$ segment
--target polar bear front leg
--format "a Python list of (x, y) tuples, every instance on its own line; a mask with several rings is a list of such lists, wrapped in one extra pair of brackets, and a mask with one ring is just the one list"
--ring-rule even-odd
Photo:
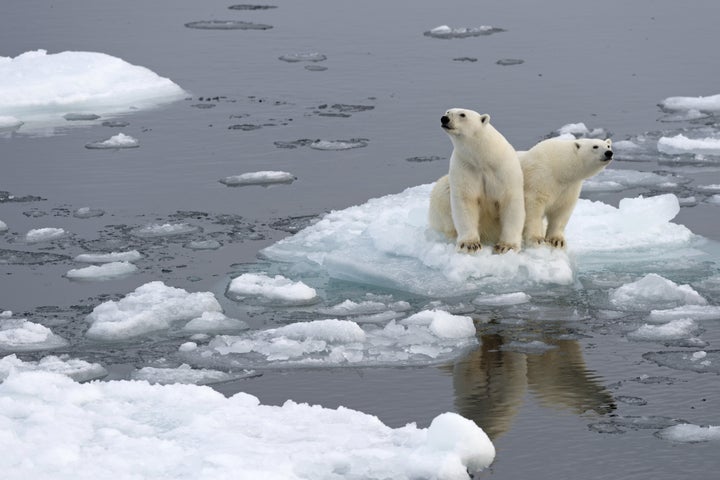
[(505, 253), (511, 250), (520, 250), (524, 223), (526, 214), (522, 189), (520, 189), (518, 194), (513, 196), (504, 204), (499, 204), (499, 211), (501, 222), (501, 232), (499, 241), (494, 247), (493, 251), (496, 253)]
[(451, 212), (453, 221), (457, 234), (456, 246), (459, 251), (466, 253), (474, 252), (481, 249), (480, 236), (478, 231), (480, 210), (478, 200), (472, 196), (467, 194), (463, 195), (451, 189)]
[(564, 233), (565, 228), (568, 222), (574, 207), (574, 203), (573, 205), (566, 206), (551, 213), (548, 213), (548, 225), (545, 240), (547, 243), (556, 248), (564, 248), (566, 244)]
[(544, 208), (544, 204), (540, 203), (537, 198), (527, 195), (525, 203), (525, 213), (526, 213), (523, 236), (526, 247), (535, 247), (545, 244), (545, 236), (543, 220), (545, 215)]

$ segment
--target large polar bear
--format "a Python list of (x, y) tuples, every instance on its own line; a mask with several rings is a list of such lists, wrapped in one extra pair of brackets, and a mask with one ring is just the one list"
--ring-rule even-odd
[(523, 176), (517, 154), (511, 144), (490, 123), (490, 116), (466, 109), (454, 108), (447, 111), (441, 118), (441, 126), (449, 136), (454, 147), (450, 161), (449, 174), (438, 181), (431, 194), (429, 214), (429, 226), (451, 238), (456, 238), (457, 248), (464, 253), (472, 252), (481, 248), (481, 243), (493, 243), (495, 253), (505, 253), (511, 249), (520, 250), (525, 214), (523, 192)]
[(609, 164), (613, 156), (611, 140), (586, 139), (568, 140), (555, 138), (542, 141), (526, 152), (518, 152), (524, 177), (525, 203), (526, 218), (523, 236), (526, 247), (547, 243), (554, 247), (563, 248), (565, 244), (564, 231), (580, 194), (583, 180), (597, 174)]

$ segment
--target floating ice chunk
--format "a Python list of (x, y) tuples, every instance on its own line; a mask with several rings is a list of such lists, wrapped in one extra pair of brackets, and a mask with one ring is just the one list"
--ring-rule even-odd
[(364, 139), (353, 139), (349, 140), (336, 140), (332, 141), (328, 140), (317, 140), (309, 144), (309, 147), (318, 150), (330, 150), (334, 151), (339, 150), (346, 150), (365, 147), (368, 145), (368, 140)]
[(277, 328), (250, 332), (240, 336), (217, 336), (206, 346), (198, 346), (180, 351), (178, 355), (188, 363), (206, 366), (222, 366), (226, 368), (239, 368), (307, 366), (334, 366), (343, 365), (366, 366), (389, 365), (423, 365), (439, 363), (457, 356), (466, 348), (477, 343), (472, 319), (453, 315), (439, 311), (424, 311), (398, 322), (392, 320), (383, 328), (372, 326), (364, 329), (355, 321), (331, 319), (296, 323)]
[(225, 177), (219, 181), (225, 185), (232, 186), (263, 185), (282, 183), (292, 183), (297, 177), (288, 172), (280, 171), (260, 171), (256, 172), (251, 172), (233, 176)]
[(476, 297), (473, 301), (474, 304), (479, 305), (491, 305), (496, 306), (511, 305), (515, 305), (529, 302), (531, 298), (529, 295), (523, 292), (516, 292), (512, 293), (495, 295), (483, 295)]
[(18, 128), (23, 125), (23, 122), (16, 118), (12, 116), (0, 116), (0, 131), (5, 130), (10, 130)]
[(693, 154), (720, 155), (720, 139), (711, 137), (696, 139), (691, 139), (682, 134), (671, 137), (661, 137), (658, 141), (657, 147), (660, 152), (671, 155), (680, 154)]
[(87, 332), (87, 337), (103, 340), (120, 340), (134, 337), (154, 331), (168, 329), (173, 323), (183, 320), (189, 320), (200, 316), (205, 312), (218, 312), (222, 310), (218, 302), (212, 293), (208, 292), (189, 293), (183, 289), (166, 286), (161, 280), (144, 284), (118, 301), (108, 301), (96, 306), (87, 317), (87, 321), (91, 324)]
[(582, 188), (582, 192), (615, 191), (619, 191), (630, 188), (643, 187), (649, 187), (672, 188), (677, 187), (680, 181), (684, 181), (684, 179), (671, 176), (633, 170), (605, 169), (593, 177), (584, 181)]
[(104, 263), (98, 266), (94, 265), (78, 269), (71, 269), (66, 273), (66, 277), (73, 280), (88, 281), (105, 281), (126, 276), (137, 271), (137, 267), (131, 263), (124, 261), (114, 262)]
[(286, 305), (303, 305), (315, 303), (318, 299), (316, 290), (308, 286), (300, 281), (294, 282), (280, 275), (272, 277), (262, 274), (247, 273), (234, 278), (230, 283), (228, 287), (228, 292), (233, 298), (240, 300), (250, 297), (263, 301), (274, 302)]
[(711, 184), (707, 185), (698, 185), (696, 188), (701, 191), (705, 192), (716, 193), (720, 193), (720, 184)]
[(150, 224), (136, 228), (131, 231), (131, 234), (138, 237), (149, 238), (175, 236), (191, 234), (200, 231), (200, 228), (186, 223), (167, 223), (163, 224)]
[(12, 372), (38, 371), (58, 373), (69, 377), (76, 381), (81, 382), (88, 381), (104, 377), (108, 373), (106, 369), (97, 363), (90, 363), (80, 359), (71, 358), (66, 355), (60, 356), (48, 356), (44, 357), (38, 361), (23, 361), (17, 358), (16, 354), (11, 354), (0, 359), (0, 381), (4, 380)]
[(442, 25), (425, 32), (424, 35), (430, 37), (443, 39), (472, 37), (492, 34), (505, 31), (504, 29), (492, 26), (468, 27), (451, 28), (447, 25)]
[(720, 441), (720, 426), (703, 426), (691, 424), (681, 424), (666, 428), (658, 432), (657, 437), (674, 442), (681, 443), (696, 443), (712, 441)]
[(510, 351), (529, 354), (541, 354), (553, 349), (557, 348), (557, 346), (548, 344), (539, 340), (527, 341), (522, 341), (514, 340), (501, 346), (501, 349), (505, 351)]
[(0, 319), (6, 318), (10, 318), (13, 316), (13, 312), (10, 310), (3, 310), (5, 311), (0, 311)]
[(73, 216), (77, 218), (84, 218), (82, 219), (97, 217), (104, 215), (105, 211), (101, 209), (95, 209), (88, 207), (81, 207), (73, 212)]
[(702, 350), (694, 352), (680, 351), (649, 352), (643, 355), (643, 358), (654, 362), (661, 366), (663, 366), (678, 370), (687, 370), (699, 373), (710, 372), (720, 374), (720, 350)]
[(194, 250), (215, 250), (219, 249), (222, 245), (219, 241), (212, 239), (208, 239), (210, 240), (194, 241), (188, 242), (184, 247)]
[(48, 227), (46, 228), (33, 229), (27, 232), (25, 239), (27, 242), (32, 243), (56, 240), (66, 235), (66, 231), (61, 228)]
[(192, 369), (187, 363), (175, 368), (144, 367), (131, 373), (131, 379), (136, 380), (144, 380), (151, 384), (158, 384), (162, 385), (173, 384), (185, 384), (206, 385), (240, 379), (255, 375), (255, 373), (250, 371), (245, 371), (241, 373), (231, 373), (208, 369)]
[(185, 23), (186, 28), (212, 30), (267, 30), (273, 28), (271, 25), (259, 24), (250, 22), (230, 20), (211, 20), (207, 21), (196, 21)]
[(8, 229), (7, 224), (4, 222), (0, 220), (0, 232), (6, 232)]
[(358, 303), (348, 299), (338, 304), (331, 307), (318, 309), (318, 312), (325, 315), (336, 316), (344, 316), (363, 315), (374, 314), (386, 311), (388, 307), (384, 303), (375, 301), (365, 301)]
[(139, 147), (139, 141), (133, 137), (119, 132), (118, 134), (105, 140), (93, 142), (85, 145), (86, 148), (91, 149), (118, 149), (135, 148)]
[(191, 332), (214, 333), (243, 330), (248, 328), (247, 323), (241, 320), (230, 318), (218, 311), (206, 311), (200, 316), (189, 321), (183, 328), (184, 331)]
[(626, 284), (612, 291), (609, 295), (610, 301), (615, 307), (628, 310), (642, 310), (663, 305), (671, 307), (682, 305), (706, 305), (708, 301), (688, 285), (679, 285), (659, 275), (652, 273), (634, 282)]
[(326, 60), (327, 56), (318, 52), (302, 52), (284, 55), (279, 57), (280, 60), (291, 63), (302, 62), (321, 62)]
[(559, 137), (571, 139), (578, 138), (605, 138), (607, 134), (603, 128), (597, 128), (590, 130), (584, 123), (580, 122), (576, 123), (567, 124), (561, 127), (555, 132)]
[(698, 321), (720, 319), (720, 306), (702, 305), (684, 305), (669, 309), (661, 309), (651, 310), (649, 320), (653, 322), (667, 322), (685, 318), (689, 318)]
[(672, 111), (683, 110), (696, 110), (709, 112), (720, 111), (720, 94), (710, 96), (688, 97), (679, 96), (673, 97), (669, 97), (662, 101), (660, 105), (663, 109)]
[(91, 263), (100, 263), (123, 262), (134, 262), (140, 260), (143, 256), (136, 250), (132, 250), (128, 251), (122, 252), (98, 253), (93, 253), (79, 254), (73, 259), (78, 262)]
[(646, 324), (633, 331), (628, 333), (627, 337), (632, 340), (641, 341), (657, 341), (662, 342), (688, 338), (698, 331), (698, 325), (692, 320), (687, 318), (673, 320), (663, 325), (650, 325)]
[(66, 346), (68, 341), (55, 334), (48, 328), (42, 325), (36, 323), (30, 322), (25, 319), (0, 319), (0, 351), (8, 351), (12, 352), (31, 351), (51, 349)]
[(716, 194), (714, 195), (713, 195), (706, 200), (707, 203), (715, 205), (720, 205), (720, 194)]
[[(77, 478), (78, 465), (82, 465), (82, 476), (89, 478), (107, 478), (109, 464), (116, 478), (205, 478), (210, 471), (213, 478), (245, 477), (262, 479), (339, 478), (350, 476), (369, 480), (410, 478), (465, 479), (491, 464), (495, 456), (495, 448), (485, 433), (473, 422), (453, 413), (444, 413), (435, 418), (428, 429), (417, 428), (414, 423), (394, 429), (383, 424), (377, 417), (343, 407), (331, 409), (288, 401), (281, 406), (262, 406), (256, 397), (243, 393), (227, 398), (209, 387), (193, 385), (153, 385), (137, 381), (78, 383), (60, 375), (42, 372), (25, 372), (11, 375), (0, 386), (0, 423), (7, 434), (3, 436), (3, 456), (9, 460), (13, 478)], [(28, 453), (33, 452), (32, 461), (21, 461)]]
[(95, 111), (99, 113), (128, 111), (134, 108), (143, 108), (180, 99), (186, 94), (180, 87), (168, 79), (159, 76), (146, 68), (129, 64), (121, 59), (100, 53), (67, 51), (49, 55), (45, 49), (26, 52), (16, 57), (0, 57), (0, 110), (6, 115), (11, 115), (25, 121), (53, 118), (63, 121), (60, 115), (70, 111), (80, 112)]

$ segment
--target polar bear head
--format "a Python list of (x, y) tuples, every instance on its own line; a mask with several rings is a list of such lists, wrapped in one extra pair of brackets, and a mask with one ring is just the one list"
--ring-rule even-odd
[(481, 131), (486, 127), (490, 125), (490, 116), (487, 114), (480, 114), (476, 111), (459, 108), (453, 108), (446, 111), (441, 118), (441, 126), (451, 138), (456, 137), (471, 136), (475, 135)]
[(574, 141), (574, 149), (576, 154), (582, 165), (585, 172), (585, 178), (592, 176), (604, 169), (611, 161), (613, 157), (612, 142), (610, 139), (605, 140), (595, 139), (578, 139)]

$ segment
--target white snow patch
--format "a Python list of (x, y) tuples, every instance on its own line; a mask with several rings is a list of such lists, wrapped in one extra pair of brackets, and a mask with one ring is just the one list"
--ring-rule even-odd
[(132, 380), (141, 380), (146, 381), (151, 384), (159, 384), (163, 385), (172, 384), (185, 384), (206, 385), (216, 383), (225, 382), (236, 379), (245, 378), (254, 374), (253, 372), (247, 371), (237, 374), (208, 369), (194, 369), (185, 363), (176, 368), (144, 367), (135, 371), (131, 375)]
[(674, 154), (685, 154), (690, 153), (695, 154), (716, 155), (720, 155), (720, 139), (711, 137), (696, 139), (691, 139), (682, 134), (671, 137), (661, 137), (658, 141), (658, 150), (662, 153), (673, 155)]
[(140, 260), (143, 256), (136, 250), (132, 250), (128, 251), (122, 252), (98, 253), (93, 253), (79, 254), (73, 259), (78, 262), (91, 263), (101, 263), (124, 262), (134, 262)]
[(71, 269), (66, 273), (66, 277), (70, 279), (84, 281), (105, 281), (129, 275), (137, 271), (137, 267), (131, 263), (124, 261), (116, 262), (105, 263), (101, 265), (94, 265), (78, 269)]
[(28, 321), (25, 319), (14, 319), (0, 319), (0, 351), (18, 352), (44, 350), (66, 346), (68, 342), (61, 337), (55, 334), (48, 328), (42, 325)]
[(222, 310), (220, 305), (212, 293), (208, 292), (189, 293), (183, 289), (166, 286), (161, 280), (144, 284), (118, 301), (108, 301), (96, 306), (87, 317), (87, 321), (91, 324), (87, 332), (87, 337), (103, 340), (120, 340), (134, 337), (154, 331), (168, 329), (173, 323), (198, 317), (205, 312), (218, 312)]
[(134, 137), (121, 133), (117, 134), (105, 140), (93, 142), (86, 144), (86, 148), (91, 149), (116, 149), (135, 148), (139, 147), (139, 141)]
[(296, 178), (294, 175), (288, 172), (280, 171), (260, 171), (256, 172), (252, 172), (226, 177), (219, 181), (225, 185), (232, 186), (259, 185), (264, 185), (278, 183), (292, 183)]
[(36, 371), (51, 372), (65, 375), (76, 381), (81, 382), (101, 378), (107, 375), (107, 370), (98, 363), (90, 363), (80, 359), (72, 358), (66, 355), (60, 356), (48, 356), (44, 357), (38, 361), (22, 361), (14, 354), (0, 358), (0, 382), (6, 378), (13, 372)]
[(49, 54), (45, 50), (27, 51), (16, 57), (0, 57), (0, 111), (24, 121), (53, 119), (64, 123), (62, 116), (68, 112), (83, 113), (108, 113), (129, 111), (135, 108), (144, 108), (180, 99), (187, 94), (180, 87), (168, 79), (161, 77), (144, 67), (132, 65), (120, 59), (103, 53), (71, 51)]
[(83, 478), (106, 478), (110, 468), (114, 478), (151, 478), (156, 480), (241, 477), (245, 478), (297, 480), (312, 478), (340, 478), (350, 475), (368, 480), (394, 478), (470, 479), (469, 473), (490, 466), (495, 456), (495, 449), (486, 434), (471, 421), (452, 413), (441, 414), (433, 420), (429, 428), (422, 430), (411, 424), (395, 429), (386, 426), (376, 417), (342, 407), (331, 409), (288, 401), (281, 406), (262, 406), (256, 397), (241, 392), (228, 398), (208, 387), (192, 385), (152, 385), (138, 381), (93, 382), (80, 384), (60, 375), (41, 372), (26, 372), (9, 376), (0, 387), (0, 422), (3, 426), (3, 455), (0, 461), (4, 472), (12, 472), (15, 478), (77, 478), (80, 471)]
[(47, 241), (51, 241), (65, 236), (66, 232), (63, 228), (46, 227), (45, 228), (32, 229), (26, 233), (25, 239), (27, 242), (32, 243)]
[(639, 310), (650, 309), (659, 305), (677, 306), (682, 305), (706, 305), (708, 301), (689, 285), (679, 285), (657, 274), (651, 273), (636, 281), (626, 284), (610, 292), (609, 297), (611, 302), (615, 307), (627, 310)]
[(280, 275), (272, 277), (262, 274), (247, 273), (234, 278), (230, 283), (228, 287), (228, 292), (232, 294), (238, 299), (243, 299), (247, 297), (258, 298), (271, 302), (277, 302), (286, 305), (303, 305), (313, 303), (317, 301), (317, 294), (316, 290), (300, 281), (294, 282)]
[(709, 112), (720, 111), (720, 94), (709, 96), (690, 97), (684, 96), (668, 97), (660, 103), (662, 107), (667, 110), (696, 110)]

